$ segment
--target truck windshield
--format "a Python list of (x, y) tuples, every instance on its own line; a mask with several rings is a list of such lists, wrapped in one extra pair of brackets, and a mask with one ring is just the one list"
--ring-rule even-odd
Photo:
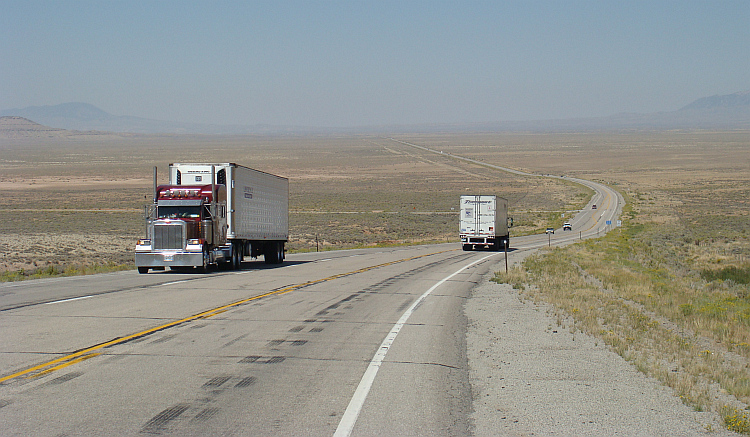
[(160, 206), (158, 209), (158, 218), (200, 218), (200, 206)]

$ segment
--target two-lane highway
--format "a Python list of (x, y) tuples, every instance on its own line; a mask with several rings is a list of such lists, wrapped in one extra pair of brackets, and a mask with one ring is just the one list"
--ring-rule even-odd
[[(365, 250), (293, 255), (281, 267), (269, 268), (259, 262), (245, 263), (242, 271), (200, 275), (161, 273), (142, 275), (131, 272), (0, 285), (2, 343), (0, 347), (0, 426), (3, 435), (132, 435), (142, 433), (185, 435), (333, 435), (337, 428), (363, 435), (432, 433), (466, 435), (470, 400), (465, 353), (462, 305), (474, 283), (501, 259), (500, 253), (459, 251), (455, 244), (381, 250)], [(401, 321), (396, 333), (360, 405), (351, 413), (352, 398), (387, 337)], [(355, 420), (340, 426), (342, 417), (348, 410)]]

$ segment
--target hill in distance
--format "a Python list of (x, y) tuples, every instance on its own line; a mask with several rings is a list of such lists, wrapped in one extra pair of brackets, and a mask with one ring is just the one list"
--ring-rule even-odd
[[(351, 133), (423, 132), (518, 131), (564, 132), (573, 131), (641, 130), (699, 129), (741, 130), (750, 129), (750, 91), (701, 98), (675, 111), (646, 114), (625, 113), (606, 117), (510, 122), (382, 126), (367, 126), (344, 128), (322, 128), (291, 126), (198, 124), (165, 121), (129, 116), (115, 116), (87, 103), (69, 103), (47, 106), (35, 106), (19, 109), (0, 110), (0, 117), (21, 117), (52, 128), (81, 131), (98, 131), (151, 134), (197, 134), (220, 135), (267, 134)], [(13, 121), (6, 121), (8, 127)], [(9, 128), (4, 128), (7, 136)]]
[(16, 139), (22, 140), (27, 139), (45, 139), (68, 140), (80, 140), (110, 138), (119, 138), (132, 135), (130, 134), (105, 132), (97, 131), (80, 131), (55, 128), (40, 124), (23, 117), (15, 116), (0, 116), (0, 140), (7, 139), (11, 140)]

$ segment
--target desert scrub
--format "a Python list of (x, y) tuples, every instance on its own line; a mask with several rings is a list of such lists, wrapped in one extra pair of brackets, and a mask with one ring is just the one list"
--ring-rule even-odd
[(110, 262), (105, 264), (73, 265), (51, 265), (43, 268), (31, 269), (29, 270), (23, 269), (12, 271), (5, 271), (0, 273), (0, 282), (12, 282), (33, 279), (38, 279), (62, 276), (74, 276), (95, 274), (129, 270), (134, 270), (135, 264), (118, 264)]
[(291, 212), (290, 217), (290, 234), (289, 251), (315, 250), (316, 242), (321, 249), (344, 249), (362, 247), (373, 247), (379, 245), (412, 244), (458, 241), (458, 213), (409, 213), (365, 212), (333, 213)]
[(572, 317), (575, 329), (600, 338), (613, 350), (646, 374), (673, 388), (683, 402), (700, 411), (711, 410), (719, 412), (723, 404), (716, 401), (715, 383), (745, 405), (750, 402), (750, 334), (750, 303), (746, 298), (746, 289), (738, 290), (736, 285), (725, 288), (702, 281), (697, 273), (689, 269), (690, 263), (668, 238), (654, 244), (650, 237), (654, 231), (654, 225), (643, 224), (616, 230), (597, 240), (590, 240), (562, 248), (544, 250), (524, 261), (526, 281), (533, 286), (526, 287), (522, 293), (529, 299), (553, 303), (559, 321)]
[(710, 282), (703, 280), (680, 248), (680, 240), (659, 239), (654, 237), (657, 233), (655, 226), (639, 225), (614, 232), (599, 240), (589, 240), (575, 247), (575, 260), (582, 269), (600, 280), (606, 288), (613, 290), (621, 297), (642, 305), (645, 309), (669, 320), (684, 329), (715, 340), (729, 350), (742, 354), (746, 359), (750, 359), (748, 351), (737, 346), (750, 343), (750, 296), (747, 285)]
[(704, 280), (709, 281), (721, 280), (722, 281), (732, 281), (741, 284), (750, 284), (750, 265), (742, 266), (743, 267), (731, 266), (715, 270), (707, 269), (703, 270), (700, 275)]
[(568, 249), (555, 249), (530, 257), (525, 261), (529, 282), (535, 286), (525, 288), (522, 295), (535, 301), (543, 301), (554, 305), (557, 320), (572, 318), (574, 328), (601, 339), (613, 350), (646, 374), (656, 378), (666, 385), (672, 387), (684, 402), (699, 411), (713, 409), (711, 384), (717, 382), (728, 392), (745, 402), (750, 401), (750, 393), (747, 386), (748, 370), (744, 364), (724, 359), (722, 351), (710, 351), (696, 338), (656, 318), (635, 302), (621, 298), (615, 290), (603, 288), (596, 279), (579, 269)]
[(750, 434), (750, 412), (745, 411), (741, 411), (735, 408), (728, 406), (724, 406), (720, 412), (724, 423), (727, 428), (732, 431), (744, 434)]
[(524, 284), (527, 280), (526, 270), (519, 266), (515, 266), (510, 268), (507, 273), (503, 271), (496, 272), (492, 280), (493, 281), (500, 284), (505, 283), (512, 285), (513, 289), (517, 289), (520, 290), (524, 288)]

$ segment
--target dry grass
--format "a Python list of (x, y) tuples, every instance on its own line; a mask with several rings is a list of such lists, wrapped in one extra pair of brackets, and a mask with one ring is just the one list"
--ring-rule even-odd
[[(722, 415), (728, 429), (747, 433), (750, 428), (750, 417), (743, 412), (750, 403), (750, 287), (744, 279), (750, 267), (750, 211), (747, 194), (750, 189), (750, 162), (746, 158), (750, 143), (748, 132), (655, 134), (650, 137), (622, 136), (620, 147), (609, 147), (609, 155), (617, 167), (600, 174), (591, 162), (567, 173), (606, 181), (622, 190), (629, 204), (624, 214), (625, 226), (596, 241), (590, 241), (532, 256), (525, 264), (522, 279), (498, 276), (498, 280), (525, 284), (524, 295), (553, 303), (559, 312), (559, 321), (572, 320), (572, 328), (595, 335), (644, 373), (655, 377), (674, 389), (683, 401), (698, 410), (712, 410)], [(639, 158), (627, 162), (621, 150), (636, 153)]]

